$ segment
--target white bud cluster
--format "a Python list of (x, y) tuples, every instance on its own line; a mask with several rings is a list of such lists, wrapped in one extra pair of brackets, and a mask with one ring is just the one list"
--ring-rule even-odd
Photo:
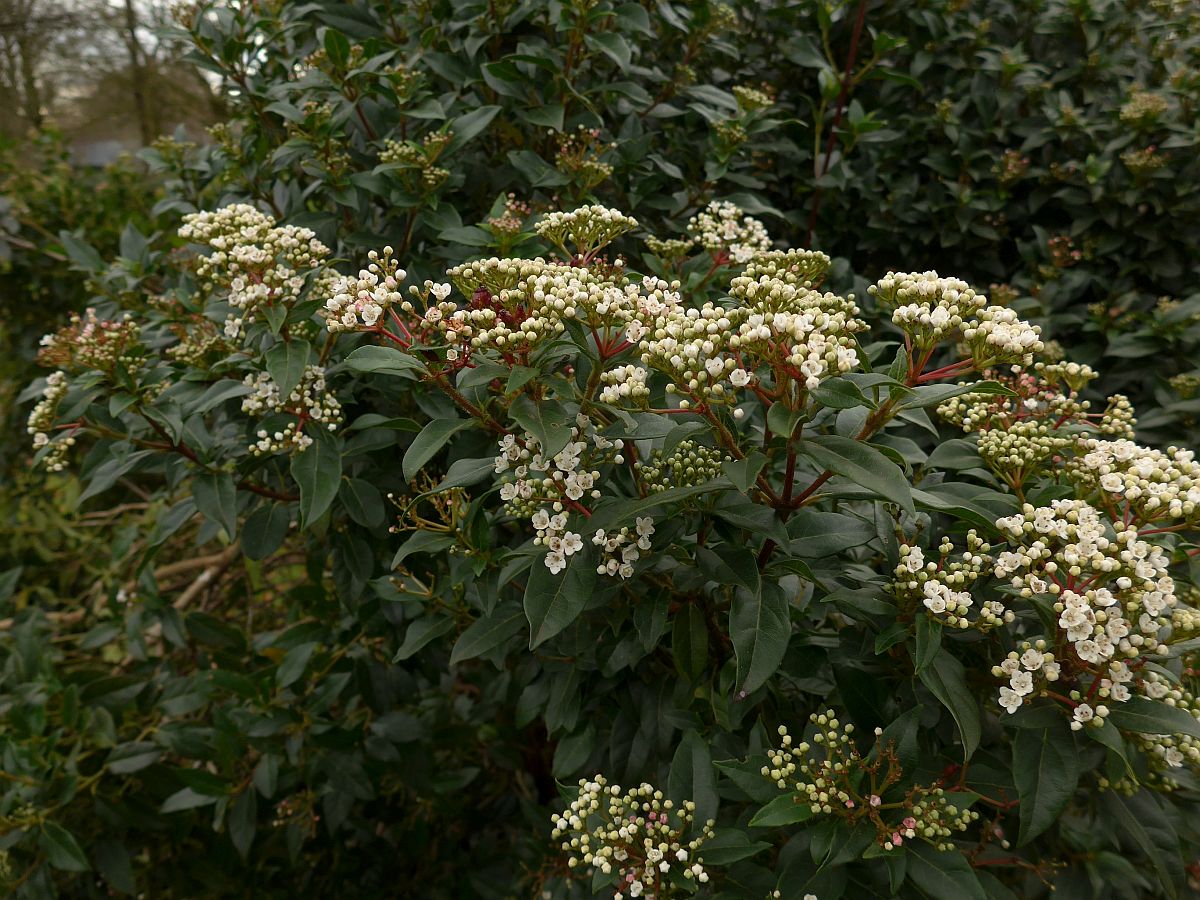
[(309, 272), (317, 269), (330, 252), (308, 228), (277, 225), (274, 219), (248, 204), (235, 204), (216, 210), (185, 215), (179, 235), (186, 240), (209, 247), (212, 252), (199, 263), (198, 274), (200, 278), (228, 290), (228, 303), (242, 313), (226, 322), (226, 336), (237, 337), (245, 324), (256, 321), (260, 310), (265, 306), (290, 305), (300, 298)]
[(581, 779), (577, 796), (566, 809), (552, 817), (552, 837), (568, 855), (568, 867), (588, 866), (597, 875), (610, 877), (615, 890), (614, 899), (663, 897), (676, 876), (702, 885), (710, 880), (699, 851), (705, 840), (713, 836), (713, 821), (706, 822), (696, 837), (688, 839), (695, 813), (695, 803), (688, 799), (678, 807), (660, 791), (645, 783), (627, 792), (598, 774), (593, 780)]
[(853, 826), (863, 823), (875, 828), (877, 843), (887, 852), (903, 845), (906, 839), (922, 838), (938, 849), (953, 849), (949, 839), (954, 832), (966, 829), (978, 816), (941, 788), (916, 785), (908, 789), (902, 802), (884, 804), (883, 795), (901, 779), (902, 771), (894, 755), (894, 745), (880, 745), (869, 760), (863, 758), (853, 740), (854, 724), (841, 722), (833, 709), (809, 715), (812, 740), (795, 743), (786, 726), (779, 725), (780, 747), (767, 749), (768, 762), (759, 773), (782, 791), (793, 793), (795, 803), (808, 806), (813, 815), (836, 815)]
[(253, 393), (246, 395), (243, 399), (241, 408), (244, 413), (258, 417), (264, 417), (280, 414), (294, 416), (295, 420), (274, 431), (264, 428), (256, 432), (257, 441), (248, 448), (255, 456), (278, 451), (301, 452), (313, 444), (313, 438), (304, 433), (306, 423), (312, 423), (329, 431), (336, 431), (342, 420), (342, 405), (327, 389), (324, 367), (309, 364), (298, 383), (285, 398), (279, 386), (267, 371), (246, 375), (243, 383), (253, 389)]
[[(1131, 736), (1150, 759), (1151, 765), (1170, 787), (1185, 787), (1191, 782), (1175, 778), (1175, 770), (1187, 767), (1194, 773), (1200, 774), (1200, 740), (1189, 734), (1182, 733), (1153, 735), (1136, 733)], [(1195, 719), (1200, 720), (1200, 707), (1194, 694), (1184, 689), (1159, 672), (1146, 671), (1141, 686), (1142, 694), (1188, 712)]]
[(687, 230), (696, 237), (704, 248), (714, 253), (726, 252), (734, 263), (744, 264), (771, 247), (771, 238), (762, 222), (744, 213), (740, 207), (728, 201), (712, 201), (706, 208), (691, 218)]
[(956, 278), (942, 278), (935, 270), (921, 273), (904, 273), (890, 272), (867, 290), (883, 305), (893, 309), (892, 320), (899, 328), (912, 336), (915, 346), (925, 349), (953, 334), (985, 306), (986, 298), (977, 294), (966, 282)]
[[(48, 432), (53, 428), (56, 412), (69, 387), (66, 373), (60, 370), (48, 374), (41, 398), (29, 415), (27, 422), (27, 431), (32, 437), (33, 448), (38, 451), (50, 446), (52, 442)], [(65, 454), (75, 441), (73, 437), (68, 436), (53, 442), (54, 446), (43, 459), (43, 464), (48, 471), (57, 472), (65, 468)]]
[(407, 273), (398, 267), (392, 256), (392, 247), (384, 247), (382, 256), (374, 250), (369, 253), (370, 264), (355, 276), (343, 276), (333, 284), (332, 295), (325, 303), (326, 328), (332, 333), (375, 327), (386, 311), (404, 300), (399, 286)]
[(598, 205), (591, 205), (578, 208), (569, 212), (556, 211), (547, 213), (535, 227), (536, 233), (559, 248), (569, 258), (588, 260), (598, 251), (622, 235), (639, 227), (637, 220), (617, 210)]
[(1033, 355), (1044, 350), (1044, 342), (1040, 339), (1041, 328), (1023, 320), (1010, 308), (998, 306), (989, 306), (977, 312), (974, 319), (966, 323), (962, 330), (962, 337), (970, 349), (977, 368), (1006, 363), (1017, 363), (1027, 366), (1033, 365)]
[[(700, 401), (734, 401), (737, 390), (752, 384), (755, 367), (770, 366), (777, 377), (795, 379), (803, 389), (815, 389), (824, 377), (853, 370), (859, 363), (855, 335), (868, 327), (856, 317), (859, 311), (853, 300), (815, 291), (775, 260), (760, 271), (756, 260), (733, 284), (730, 293), (736, 305), (725, 307), (709, 302), (697, 309), (671, 304), (647, 324), (646, 335), (639, 345), (643, 362), (671, 377), (666, 390)], [(692, 399), (680, 403), (686, 408)]]

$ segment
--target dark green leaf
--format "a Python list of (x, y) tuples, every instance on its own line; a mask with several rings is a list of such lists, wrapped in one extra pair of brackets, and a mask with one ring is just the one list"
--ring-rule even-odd
[(1020, 801), (1020, 829), (1018, 843), (1024, 845), (1044, 832), (1054, 824), (1074, 794), (1080, 775), (1080, 757), (1067, 722), (1064, 718), (1048, 729), (1021, 729), (1017, 731), (1012, 747), (1013, 773)]
[(558, 634), (575, 620), (587, 605), (592, 595), (597, 575), (594, 564), (586, 552), (581, 551), (571, 557), (564, 571), (554, 575), (541, 559), (536, 559), (531, 569), (524, 596), (524, 609), (530, 625), (530, 646), (531, 650)]
[(902, 469), (873, 447), (863, 442), (836, 435), (823, 435), (798, 442), (797, 449), (822, 467), (843, 476), (911, 512), (913, 508), (911, 489)]
[(300, 509), (301, 527), (309, 527), (326, 512), (339, 490), (341, 478), (341, 441), (323, 429), (315, 433), (312, 445), (292, 457), (291, 474), (300, 489)]

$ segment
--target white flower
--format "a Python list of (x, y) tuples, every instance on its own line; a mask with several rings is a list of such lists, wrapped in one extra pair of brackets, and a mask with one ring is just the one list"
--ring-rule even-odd
[(566, 560), (564, 555), (560, 552), (552, 552), (547, 553), (545, 560), (545, 564), (552, 574), (557, 574), (563, 570), (566, 566)]
[(1010, 685), (1013, 691), (1022, 696), (1029, 694), (1033, 691), (1032, 675), (1028, 672), (1022, 671), (1013, 675), (1010, 680)]
[(751, 374), (744, 369), (740, 368), (736, 368), (730, 372), (728, 377), (731, 384), (735, 387), (741, 388), (747, 386), (751, 380)]
[(1021, 706), (1023, 702), (1021, 695), (1012, 690), (1011, 688), (1002, 686), (999, 692), (999, 703), (1003, 707), (1011, 714), (1015, 713)]

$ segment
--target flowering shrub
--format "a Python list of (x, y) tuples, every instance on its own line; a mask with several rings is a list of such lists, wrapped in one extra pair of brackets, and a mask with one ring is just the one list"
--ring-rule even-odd
[[(227, 697), (232, 769), (218, 746), (145, 733), (125, 738), (86, 771), (93, 780), (135, 775), (167, 815), (211, 807), (238, 854), (253, 861), (264, 829), (282, 829), (293, 857), (324, 828), (404, 841), (410, 825), (373, 811), (374, 798), (430, 804), (441, 790), (484, 791), (478, 762), (427, 785), (396, 768), (413, 754), (487, 756), (509, 741), (530, 760), (485, 764), (534, 808), (556, 809), (551, 783), (582, 778), (564, 810), (523, 827), (501, 812), (484, 824), (490, 840), (521, 845), (524, 873), (497, 861), (504, 883), (565, 896), (577, 879), (617, 897), (913, 894), (959, 899), (1087, 881), (1071, 847), (1134, 857), (1162, 895), (1177, 894), (1196, 849), (1170, 822), (1185, 810), (1200, 761), (1200, 712), (1191, 695), (1198, 614), (1189, 601), (1190, 532), (1200, 521), (1200, 478), (1191, 451), (1137, 445), (1129, 401), (1114, 396), (1095, 414), (1080, 394), (1097, 373), (1073, 363), (1043, 363), (1041, 330), (955, 277), (889, 272), (860, 300), (823, 289), (832, 262), (818, 251), (774, 249), (764, 225), (724, 202), (697, 211), (697, 243), (670, 237), (685, 255), (636, 272), (629, 261), (644, 232), (635, 217), (593, 203), (526, 219), (518, 236), (526, 257), (474, 259), (418, 282), (390, 246), (371, 252), (357, 275), (339, 275), (315, 235), (244, 204), (186, 216), (168, 289), (124, 312), (110, 299), (45, 340), (41, 360), (52, 369), (29, 421), (40, 466), (80, 466), (90, 496), (131, 477), (164, 504), (154, 546), (185, 532), (269, 573), (300, 552), (310, 590), (279, 596), (269, 587), (253, 647), (181, 598), (165, 603), (153, 577), (137, 581), (144, 666), (212, 640), (214, 672), (271, 673), (252, 696), (221, 677), (207, 690)], [(60, 870), (92, 863), (72, 834), (34, 805), (16, 821)], [(467, 723), (489, 716), (464, 748), (444, 747), (434, 722)], [(406, 693), (379, 695), (356, 679), (397, 679)], [(642, 777), (666, 786), (623, 791), (609, 781)], [(685, 287), (678, 264), (710, 273)]]
[[(1166, 5), (990, 4), (892, 4), (352, 3), (206, 3), (180, 10), (180, 37), (227, 88), (230, 118), (203, 148), (163, 139), (144, 156), (168, 181), (157, 235), (130, 234), (113, 265), (73, 238), (71, 285), (91, 299), (40, 348), (47, 375), (26, 389), (30, 458), (79, 510), (13, 542), (27, 556), (92, 527), (107, 543), (1, 575), (0, 885), (18, 897), (106, 893), (154, 896), (366, 896), (837, 897), (1181, 896), (1196, 888), (1195, 782), (1200, 752), (1196, 699), (1195, 470), (1188, 444), (1188, 403), (1102, 359), (1093, 324), (1119, 359), (1147, 345), (1124, 326), (1153, 329), (1153, 348), (1188, 346), (1190, 300), (1144, 301), (1185, 290), (1194, 220), (1188, 192), (1191, 14)], [(1193, 389), (1173, 353), (1153, 361), (1179, 395)]]

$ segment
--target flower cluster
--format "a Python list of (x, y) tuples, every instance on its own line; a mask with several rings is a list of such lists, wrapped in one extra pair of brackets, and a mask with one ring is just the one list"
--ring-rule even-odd
[(133, 368), (145, 351), (140, 342), (141, 328), (129, 313), (116, 320), (103, 320), (98, 318), (94, 309), (88, 307), (83, 314), (72, 313), (68, 325), (54, 333), (46, 335), (41, 339), (38, 360), (42, 365), (68, 369), (94, 369), (111, 374), (118, 367)]
[[(437, 303), (429, 303), (421, 318), (420, 327), (434, 329), (465, 356), (475, 349), (494, 349), (507, 359), (525, 359), (529, 351), (541, 341), (564, 332), (568, 319), (583, 322), (606, 345), (615, 340), (647, 309), (658, 308), (671, 285), (648, 278), (641, 283), (648, 288), (646, 294), (620, 274), (607, 272), (597, 265), (569, 266), (540, 259), (526, 260), (492, 258), (466, 263), (448, 271), (447, 276), (470, 301), (464, 310), (447, 300), (449, 285), (430, 286)], [(401, 306), (407, 313), (417, 312), (408, 301)]]
[(286, 397), (269, 373), (263, 372), (245, 375), (244, 383), (254, 391), (244, 397), (241, 406), (243, 412), (256, 417), (264, 417), (282, 414), (294, 417), (294, 421), (289, 421), (277, 430), (261, 429), (256, 432), (257, 441), (249, 447), (251, 453), (258, 455), (285, 450), (292, 452), (303, 452), (313, 443), (313, 438), (304, 433), (305, 424), (310, 423), (334, 432), (342, 420), (341, 403), (327, 390), (324, 367), (309, 364), (306, 368), (300, 380)]
[(565, 567), (568, 559), (585, 546), (579, 534), (567, 530), (567, 510), (587, 511), (580, 501), (600, 499), (601, 494), (597, 487), (601, 477), (598, 465), (624, 462), (622, 441), (611, 441), (596, 430), (590, 418), (580, 414), (571, 430), (570, 439), (552, 458), (543, 454), (535, 437), (527, 433), (520, 435), (506, 434), (499, 442), (499, 452), (494, 461), (496, 474), (511, 473), (512, 478), (501, 484), (500, 495), (512, 515), (529, 518), (537, 533), (535, 544), (548, 548), (544, 563), (555, 575)]
[(955, 549), (949, 537), (942, 537), (937, 561), (927, 560), (920, 546), (904, 544), (899, 549), (900, 562), (895, 570), (892, 591), (902, 606), (912, 609), (922, 608), (946, 626), (961, 629), (973, 627), (983, 630), (1013, 621), (1015, 615), (996, 600), (984, 600), (975, 619), (968, 618), (974, 602), (969, 589), (981, 578), (990, 573), (991, 558), (987, 554), (991, 547), (972, 529), (966, 535), (967, 548), (958, 559), (950, 558)]
[(1165, 451), (1144, 447), (1126, 439), (1112, 440), (1089, 438), (1081, 441), (1078, 453), (1066, 466), (1067, 475), (1086, 491), (1095, 495), (1102, 506), (1114, 506), (1123, 513), (1123, 517), (1144, 524), (1164, 519), (1183, 519), (1195, 524), (1200, 510), (1200, 466), (1193, 451), (1170, 447)]
[[(1023, 597), (1049, 597), (1060, 631), (1058, 637), (1070, 643), (1071, 653), (1059, 657), (1054, 673), (1074, 684), (1085, 678), (1090, 684), (1088, 702), (1076, 704), (1078, 697), (1071, 698), (1075, 721), (1081, 725), (1096, 718), (1099, 710), (1090, 703), (1097, 692), (1118, 702), (1128, 699), (1128, 691), (1115, 687), (1129, 680), (1127, 660), (1168, 651), (1159, 634), (1171, 625), (1173, 609), (1178, 605), (1174, 581), (1167, 572), (1170, 554), (1140, 538), (1135, 526), (1108, 525), (1097, 510), (1083, 500), (1056, 500), (1049, 506), (1036, 508), (1026, 503), (1021, 514), (997, 520), (997, 527), (1009, 536), (1011, 549), (997, 554), (994, 571), (997, 578), (1008, 578)], [(1019, 704), (1013, 693), (1023, 697), (1023, 681), (1002, 694), (1002, 701), (1012, 712)]]
[(450, 177), (450, 170), (435, 164), (453, 138), (453, 131), (440, 131), (427, 134), (420, 141), (387, 139), (380, 155), (380, 163), (397, 167), (405, 181), (414, 189), (430, 192), (434, 191)]
[[(211, 252), (199, 262), (197, 274), (206, 283), (228, 289), (228, 302), (240, 314), (231, 314), (224, 325), (227, 336), (234, 339), (242, 334), (245, 325), (257, 321), (265, 308), (289, 306), (299, 299), (311, 273), (320, 271), (322, 261), (330, 252), (308, 228), (281, 225), (249, 204), (234, 204), (213, 212), (200, 212), (185, 216), (179, 235), (186, 240), (209, 247)], [(323, 277), (331, 280), (336, 274), (325, 270)]]
[(677, 239), (660, 239), (649, 235), (645, 240), (647, 247), (653, 254), (666, 262), (670, 263), (683, 258), (695, 244), (695, 238)]
[(1014, 311), (1002, 306), (987, 306), (986, 298), (958, 279), (940, 277), (934, 270), (922, 273), (889, 273), (868, 290), (884, 305), (892, 308), (892, 321), (919, 350), (927, 351), (951, 335), (960, 334), (970, 352), (975, 367), (980, 369), (1006, 362), (1017, 362), (1031, 366), (1033, 355), (1043, 349), (1039, 328), (1020, 319)]
[(604, 386), (600, 394), (600, 401), (617, 405), (624, 400), (631, 400), (639, 404), (649, 399), (650, 391), (646, 381), (649, 374), (645, 368), (628, 364), (604, 371), (601, 375), (601, 382)]
[[(1187, 767), (1194, 773), (1200, 774), (1200, 741), (1188, 734), (1147, 734), (1135, 733), (1131, 736), (1146, 755), (1155, 774), (1169, 787), (1187, 786), (1191, 783), (1178, 778), (1177, 770)], [(1152, 671), (1146, 671), (1141, 688), (1146, 696), (1165, 702), (1177, 709), (1185, 710), (1196, 719), (1200, 720), (1200, 705), (1193, 693), (1170, 681), (1162, 674)]]
[(732, 88), (732, 92), (736, 97), (741, 108), (748, 111), (766, 108), (774, 104), (775, 99), (768, 91), (748, 85), (737, 85)]
[[(853, 740), (854, 725), (841, 723), (833, 709), (809, 716), (813, 732), (810, 740), (795, 744), (785, 725), (778, 728), (781, 747), (768, 750), (768, 765), (762, 766), (761, 775), (782, 790), (794, 793), (797, 804), (806, 804), (814, 815), (837, 815), (854, 825), (865, 821), (876, 828), (878, 844), (887, 851), (902, 846), (905, 839), (921, 838), (941, 850), (954, 849), (948, 838), (964, 830), (980, 816), (940, 786), (913, 785), (904, 792), (897, 788), (903, 773), (890, 743), (864, 759)], [(823, 754), (810, 754), (815, 744), (824, 750)]]
[(1034, 355), (1045, 347), (1040, 338), (1041, 328), (1022, 320), (1014, 310), (999, 306), (990, 306), (978, 311), (974, 319), (967, 322), (962, 329), (962, 338), (969, 348), (976, 367), (980, 369), (1003, 363), (1019, 363), (1026, 366), (1032, 365)]
[(707, 302), (699, 308), (686, 308), (676, 302), (664, 306), (646, 328), (646, 337), (639, 344), (642, 361), (669, 376), (668, 392), (685, 395), (680, 407), (687, 408), (694, 402), (735, 400), (737, 390), (753, 384), (755, 368), (770, 366), (780, 392), (794, 381), (800, 391), (815, 389), (824, 377), (853, 370), (859, 363), (856, 334), (867, 329), (852, 298), (844, 298), (831, 293), (820, 293), (809, 286), (828, 269), (828, 256), (806, 251), (791, 251), (758, 257), (730, 284), (731, 307)]
[(593, 780), (580, 779), (577, 796), (563, 812), (553, 817), (552, 839), (561, 841), (561, 849), (568, 853), (568, 867), (575, 868), (582, 864), (605, 876), (612, 876), (615, 900), (627, 897), (665, 900), (678, 877), (686, 883), (706, 883), (709, 879), (698, 851), (706, 839), (713, 836), (712, 821), (703, 824), (699, 835), (688, 839), (695, 815), (695, 802), (685, 800), (679, 807), (646, 782), (627, 792), (598, 774)]
[(559, 249), (567, 259), (582, 263), (590, 262), (601, 249), (622, 235), (639, 227), (637, 220), (616, 210), (597, 205), (581, 207), (569, 212), (554, 211), (547, 214), (535, 227), (537, 234)]
[(325, 303), (324, 314), (328, 331), (332, 334), (343, 331), (374, 328), (386, 311), (404, 300), (398, 287), (407, 275), (392, 258), (392, 247), (384, 247), (382, 255), (373, 250), (369, 253), (369, 265), (355, 276), (344, 276), (332, 285), (332, 295)]
[(719, 259), (731, 260), (739, 264), (747, 263), (759, 253), (770, 250), (771, 240), (762, 222), (744, 213), (742, 209), (729, 201), (713, 201), (703, 210), (691, 218), (687, 230), (696, 237), (703, 247)]
[(75, 442), (74, 437), (68, 436), (52, 442), (48, 432), (53, 428), (55, 416), (59, 405), (66, 394), (69, 386), (66, 373), (60, 370), (48, 374), (41, 398), (29, 415), (27, 422), (27, 431), (32, 437), (32, 443), (35, 450), (49, 449), (42, 461), (47, 470), (53, 472), (62, 471), (65, 467), (65, 455)]
[(639, 480), (652, 492), (661, 492), (674, 488), (702, 484), (719, 477), (722, 473), (723, 464), (732, 460), (730, 456), (717, 449), (705, 446), (689, 439), (685, 439), (669, 452), (655, 448), (646, 460), (637, 466)]
[(651, 538), (655, 531), (652, 518), (648, 517), (636, 517), (634, 528), (626, 526), (614, 531), (596, 530), (591, 542), (600, 549), (601, 559), (596, 569), (598, 574), (619, 577), (624, 580), (633, 576), (635, 563), (640, 560), (641, 554), (651, 549)]
[(980, 455), (989, 468), (1016, 490), (1020, 490), (1028, 479), (1048, 460), (1073, 450), (1079, 441), (1081, 428), (1095, 429), (1108, 434), (1132, 433), (1132, 410), (1124, 396), (1113, 396), (1104, 411), (1097, 414), (1090, 413), (1090, 402), (1079, 399), (1079, 392), (1097, 375), (1089, 366), (1072, 363), (1039, 363), (1027, 370), (1013, 365), (1011, 372), (984, 370), (984, 378), (1000, 382), (1007, 390), (1005, 394), (968, 392), (943, 402), (937, 410), (940, 417), (962, 428), (964, 432), (977, 434)]
[(600, 130), (580, 125), (575, 132), (557, 135), (558, 147), (555, 159), (555, 167), (568, 176), (584, 191), (590, 191), (613, 174), (613, 166), (601, 159), (602, 154), (616, 149), (616, 144), (602, 142)]
[(892, 322), (908, 335), (918, 349), (928, 349), (954, 333), (986, 306), (986, 298), (978, 294), (960, 279), (940, 277), (935, 270), (922, 273), (902, 273), (890, 272), (867, 290), (883, 305), (892, 309)]
[(213, 358), (227, 355), (236, 349), (216, 324), (205, 316), (197, 314), (186, 314), (169, 326), (179, 342), (166, 348), (165, 352), (168, 357), (182, 364), (198, 368), (207, 368)]
[(1058, 681), (1062, 669), (1042, 638), (1034, 642), (1022, 642), (1019, 651), (1011, 651), (1000, 665), (993, 667), (992, 674), (996, 677), (1009, 679), (1009, 685), (1000, 688), (999, 704), (1011, 714), (1022, 706), (1026, 697), (1031, 697), (1046, 684)]

